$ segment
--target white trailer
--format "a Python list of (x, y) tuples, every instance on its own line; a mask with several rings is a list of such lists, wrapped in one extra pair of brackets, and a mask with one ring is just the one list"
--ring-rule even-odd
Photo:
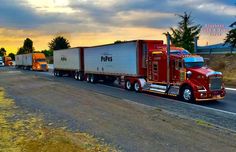
[(15, 58), (16, 62), (16, 66), (32, 66), (33, 62), (32, 64), (32, 54), (23, 54), (19, 55), (16, 55), (16, 60)]
[(91, 74), (115, 75), (136, 76), (138, 75), (138, 55), (137, 46), (136, 42), (129, 42), (125, 43), (116, 44), (100, 46), (95, 47), (87, 48), (84, 49), (84, 57), (85, 69), (85, 73), (89, 74)]
[(63, 76), (64, 74), (68, 74), (71, 76), (75, 76), (76, 80), (78, 78), (78, 74), (80, 75), (80, 79), (81, 78), (83, 70), (83, 54), (82, 49), (84, 48), (68, 48), (70, 49), (57, 50), (53, 51), (54, 67), (54, 75), (57, 76)]
[(24, 54), (22, 55), (23, 57), (22, 56), (23, 60), (23, 66), (32, 66), (33, 64), (33, 59), (32, 61), (33, 55), (32, 53), (28, 54)]
[(0, 56), (0, 66), (4, 66), (3, 58)]
[(110, 83), (114, 82), (114, 80), (118, 79), (118, 80), (129, 77), (143, 77), (144, 75), (144, 71), (145, 67), (143, 62), (145, 62), (143, 48), (142, 50), (143, 45), (142, 41), (137, 40), (135, 41), (129, 41), (121, 43), (104, 45), (92, 47), (84, 48), (84, 71), (86, 79), (86, 81), (94, 83), (95, 82), (99, 80), (103, 80), (108, 82)]
[(23, 55), (16, 55), (15, 59), (15, 63), (16, 67), (24, 66), (23, 65)]

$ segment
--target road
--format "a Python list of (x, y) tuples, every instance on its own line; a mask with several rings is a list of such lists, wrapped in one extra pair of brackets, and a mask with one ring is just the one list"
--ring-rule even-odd
[[(220, 100), (219, 102), (201, 102), (197, 104), (200, 106), (202, 106), (216, 109), (225, 111), (230, 112), (236, 113), (236, 89), (235, 91), (231, 90), (227, 90), (227, 94), (224, 100)], [(114, 93), (117, 88), (111, 87), (110, 86), (111, 90), (109, 91), (104, 91), (109, 95), (121, 97), (117, 94)], [(44, 72), (37, 73), (41, 75), (53, 76), (53, 74), (52, 73)], [(159, 96), (162, 100), (169, 100), (176, 101), (178, 100), (167, 98), (169, 97), (161, 97)], [(129, 97), (128, 96), (129, 100), (133, 100), (135, 101), (139, 98), (134, 96), (133, 97)], [(153, 100), (158, 97), (158, 95), (153, 95)], [(51, 68), (53, 68), (53, 65), (50, 65)], [(79, 84), (82, 82), (78, 82)], [(97, 84), (95, 85), (99, 85), (101, 84)], [(123, 88), (122, 91), (124, 91)], [(108, 86), (103, 86), (106, 87)], [(144, 103), (147, 104), (149, 103)], [(118, 90), (120, 90), (119, 88)], [(149, 104), (150, 106), (150, 103)]]
[[(52, 80), (56, 79), (57, 81), (77, 87), (107, 95), (114, 97), (119, 98), (126, 101), (130, 101), (134, 102), (148, 106), (161, 108), (174, 113), (195, 119), (202, 119), (210, 123), (225, 127), (226, 128), (231, 129), (236, 131), (236, 91), (227, 90), (226, 98), (217, 102), (204, 102), (196, 104), (192, 104), (183, 102), (175, 98), (171, 97), (153, 94), (147, 93), (138, 93), (130, 91), (125, 90), (122, 88), (114, 86), (110, 86), (103, 84), (98, 83), (96, 84), (89, 84), (91, 83), (77, 81), (72, 78), (68, 77), (54, 77), (51, 72), (42, 72), (26, 71), (22, 71), (25, 73), (45, 77)], [(222, 119), (220, 122), (218, 118)]]
[(6, 68), (0, 70), (0, 84), (6, 91), (7, 95), (15, 100), (17, 106), (24, 110), (29, 110), (30, 112), (42, 114), (47, 124), (55, 124), (55, 126), (64, 127), (64, 125), (71, 130), (79, 130), (96, 136), (103, 139), (107, 142), (119, 147), (125, 151), (205, 151), (236, 151), (235, 141), (236, 129), (236, 115), (232, 113), (219, 111), (203, 106), (189, 104), (170, 98), (151, 94), (130, 92), (118, 87), (75, 81), (74, 79), (66, 77), (53, 77), (50, 73), (26, 71), (20, 71), (13, 69)]

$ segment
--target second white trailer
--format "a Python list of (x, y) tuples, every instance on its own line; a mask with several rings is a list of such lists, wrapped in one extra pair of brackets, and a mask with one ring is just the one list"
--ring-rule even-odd
[(72, 76), (76, 76), (76, 74), (83, 72), (83, 55), (82, 48), (68, 48), (70, 49), (57, 50), (53, 51), (54, 67), (54, 75), (59, 76), (63, 76), (64, 74), (68, 74)]

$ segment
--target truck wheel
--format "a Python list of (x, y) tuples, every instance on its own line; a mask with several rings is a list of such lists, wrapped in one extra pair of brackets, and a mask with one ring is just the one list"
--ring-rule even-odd
[(125, 82), (125, 89), (128, 90), (132, 90), (132, 85), (130, 81), (128, 80), (126, 81)]
[(96, 76), (95, 75), (91, 75), (90, 80), (91, 83), (96, 83)]
[(191, 103), (196, 102), (194, 100), (194, 96), (192, 88), (188, 86), (184, 86), (186, 87), (183, 87), (181, 93), (181, 97), (183, 101)]
[(137, 92), (141, 92), (141, 87), (139, 82), (137, 80), (134, 84), (134, 90)]

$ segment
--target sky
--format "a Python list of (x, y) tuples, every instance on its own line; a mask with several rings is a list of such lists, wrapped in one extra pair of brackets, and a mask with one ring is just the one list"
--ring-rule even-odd
[(69, 40), (72, 47), (97, 45), (111, 43), (117, 40), (154, 39), (165, 40), (164, 32), (170, 31), (170, 27), (176, 27), (179, 20), (177, 14), (182, 14), (185, 12), (191, 13), (193, 17), (193, 23), (203, 25), (202, 30), (200, 34), (199, 45), (208, 45), (218, 43), (222, 43), (226, 33), (230, 28), (228, 26), (236, 20), (236, 0), (0, 0), (0, 47), (6, 48), (8, 54), (11, 52), (16, 53), (17, 49), (23, 45), (23, 41), (27, 38), (33, 39), (34, 47), (37, 52), (48, 48), (48, 43), (56, 36), (62, 35)]

